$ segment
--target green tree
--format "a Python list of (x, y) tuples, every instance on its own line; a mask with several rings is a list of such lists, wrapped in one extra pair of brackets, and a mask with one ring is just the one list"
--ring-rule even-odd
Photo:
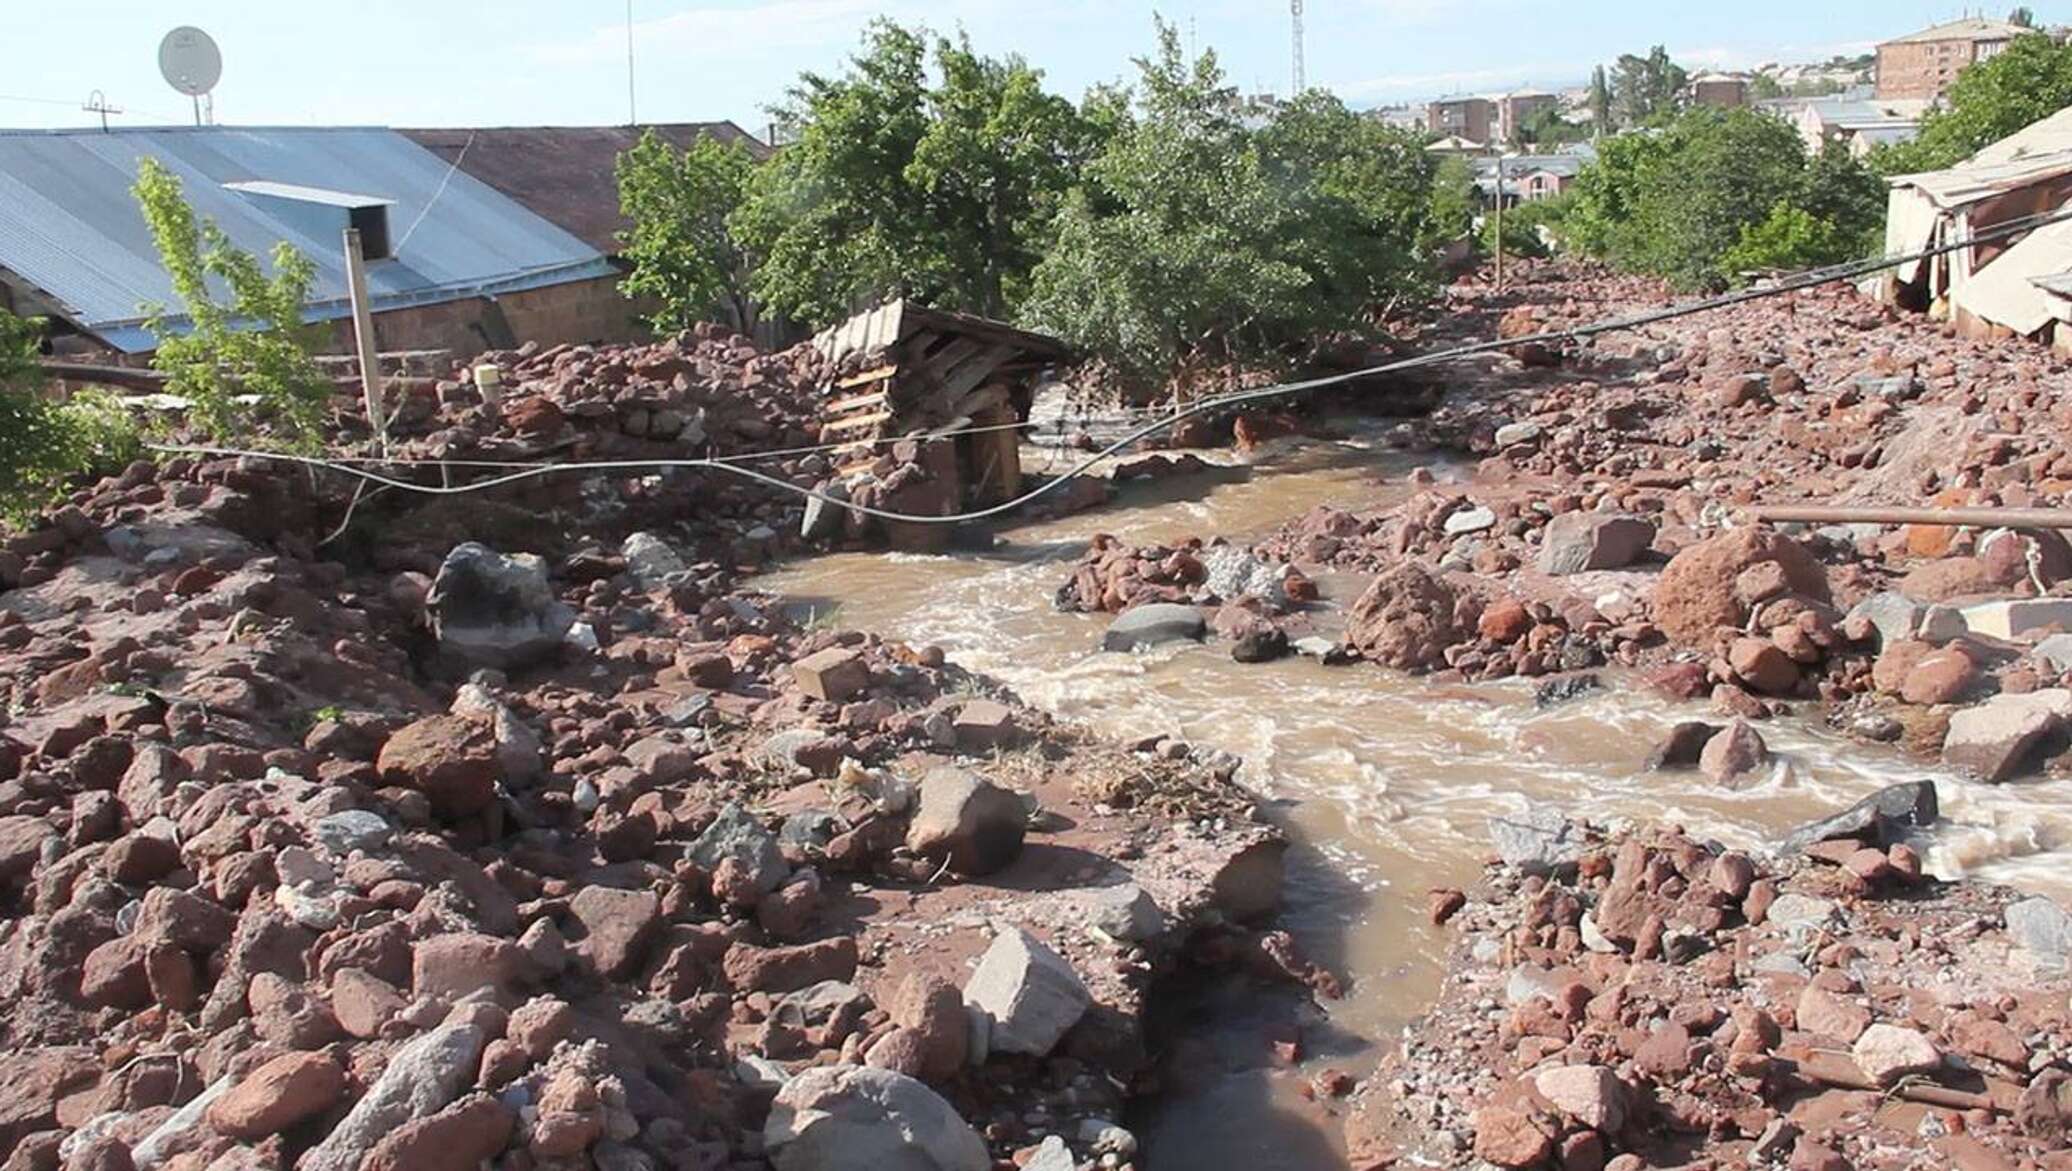
[[(285, 241), (275, 246), (270, 277), (255, 257), (236, 246), (212, 221), (197, 221), (176, 177), (155, 159), (145, 158), (140, 164), (134, 192), (171, 282), (184, 307), (184, 323), (169, 316), (164, 306), (152, 307), (147, 325), (158, 341), (153, 367), (168, 375), (168, 390), (189, 400), (188, 422), (206, 434), (226, 437), (254, 418), (264, 418), (298, 441), (313, 438), (333, 386), (309, 355), (315, 334), (302, 320), (302, 308), (314, 279), (314, 265)], [(229, 304), (219, 303), (211, 278), (230, 292)]]
[(1570, 122), (1562, 116), (1558, 108), (1550, 105), (1538, 109), (1523, 120), (1516, 135), (1516, 145), (1522, 148), (1536, 147), (1543, 149), (1583, 141), (1592, 135), (1589, 127)]
[(657, 332), (675, 332), (715, 317), (744, 332), (754, 329), (757, 314), (749, 293), (750, 257), (729, 229), (728, 220), (744, 200), (755, 164), (745, 148), (701, 134), (687, 149), (678, 150), (651, 130), (616, 160), (615, 171), (622, 212), (633, 225), (619, 234), (632, 269), (620, 287), (630, 296), (651, 299), (657, 308), (647, 319)]
[(2007, 18), (2009, 23), (2025, 28), (2036, 28), (2034, 15), (2032, 9), (2026, 6), (2019, 6), (2011, 10)]
[(1097, 137), (1097, 128), (1067, 101), (1042, 89), (1040, 73), (1018, 58), (982, 58), (964, 41), (935, 40), (932, 55), (939, 82), (929, 80), (930, 46), (921, 33), (881, 20), (870, 27), (864, 48), (841, 77), (805, 74), (780, 114), (798, 129), (798, 139), (757, 172), (744, 205), (728, 220), (732, 234), (760, 259), (751, 286), (765, 307), (802, 321), (826, 324), (881, 296), (911, 296), (928, 303), (996, 315), (1006, 313), (1043, 250), (1048, 222)]
[(1600, 137), (1614, 130), (1613, 113), (1613, 99), (1605, 68), (1599, 64), (1593, 71), (1589, 89), (1588, 104), (1595, 134)]
[(1688, 81), (1688, 73), (1671, 60), (1663, 46), (1657, 45), (1644, 57), (1628, 54), (1621, 55), (1616, 62), (1611, 88), (1612, 103), (1616, 124), (1626, 127), (1640, 126), (1675, 111)]
[(1464, 157), (1449, 154), (1437, 166), (1430, 188), (1429, 211), (1427, 222), (1428, 243), (1437, 246), (1471, 235), (1480, 206), (1473, 167)]
[(1745, 269), (1767, 267), (1750, 259), (1787, 252), (1793, 264), (1826, 264), (1863, 255), (1881, 225), (1883, 209), (1882, 187), (1874, 175), (1840, 149), (1809, 158), (1790, 125), (1746, 109), (1722, 110), (1702, 107), (1686, 111), (1648, 135), (1624, 135), (1602, 144), (1598, 160), (1580, 174), (1561, 231), (1565, 242), (1627, 270), (1660, 275), (1685, 288), (1716, 288), (1731, 282)]
[(1928, 111), (1914, 141), (1881, 148), (1872, 155), (1872, 166), (1883, 175), (1901, 174), (1949, 168), (1984, 147), (2072, 104), (2072, 45), (2061, 45), (2044, 33), (2016, 36), (2000, 53), (1965, 70), (1950, 88), (1945, 106)]
[(20, 525), (59, 497), (68, 484), (84, 474), (113, 472), (136, 459), (143, 449), (133, 420), (113, 396), (101, 391), (85, 391), (62, 403), (46, 398), (37, 361), (37, 342), (43, 324), (0, 310), (0, 520)]
[(1213, 53), (1186, 60), (1173, 27), (1160, 21), (1158, 54), (1140, 61), (1133, 112), (1092, 162), (1058, 218), (1055, 240), (1035, 272), (1021, 319), (1109, 359), (1126, 374), (1153, 385), (1189, 356), (1272, 365), (1290, 347), (1323, 330), (1362, 328), (1371, 307), (1424, 281), (1433, 165), (1418, 138), (1353, 114), (1328, 95), (1314, 91), (1277, 107), (1264, 125), (1228, 85)]

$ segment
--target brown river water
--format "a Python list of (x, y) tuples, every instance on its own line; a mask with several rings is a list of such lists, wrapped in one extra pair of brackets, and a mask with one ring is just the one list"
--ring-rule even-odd
[[(1351, 425), (1352, 439), (1290, 441), (1241, 466), (1134, 487), (1103, 511), (1001, 529), (993, 551), (935, 556), (847, 553), (780, 568), (758, 584), (839, 625), (944, 648), (954, 662), (1004, 681), (1031, 704), (1122, 738), (1164, 733), (1244, 757), (1242, 777), (1294, 839), (1283, 920), (1311, 959), (1343, 976), (1347, 993), (1303, 1033), (1306, 1064), (1361, 1072), (1436, 995), (1446, 940), (1423, 916), (1429, 887), (1472, 885), (1488, 853), (1488, 816), (1540, 805), (1595, 819), (1669, 819), (1730, 844), (1750, 845), (1895, 781), (1937, 777), (1946, 821), (1927, 857), (1940, 875), (1972, 874), (2072, 899), (2072, 781), (1988, 787), (1950, 779), (1894, 750), (1852, 742), (1810, 719), (1773, 720), (1763, 731), (1780, 763), (1764, 783), (1727, 793), (1694, 773), (1642, 774), (1639, 764), (1676, 719), (1702, 714), (1644, 693), (1609, 671), (1604, 689), (1545, 711), (1535, 709), (1531, 682), (1448, 686), (1363, 665), (1328, 667), (1303, 657), (1243, 666), (1215, 642), (1120, 655), (1097, 652), (1104, 616), (1058, 613), (1051, 599), (1091, 537), (1105, 531), (1134, 544), (1214, 536), (1251, 540), (1323, 502), (1369, 510), (1406, 497), (1405, 474), (1420, 461), (1387, 449), (1380, 424)], [(1147, 1165), (1160, 1168), (1299, 1168), (1331, 1165), (1335, 1140), (1294, 1093), (1300, 1078), (1272, 1071), (1259, 1007), (1237, 996), (1208, 1009), (1203, 1052), (1217, 1072), (1176, 1090), (1145, 1125)], [(1325, 579), (1327, 601), (1348, 606), (1364, 582)], [(1031, 449), (1023, 466), (1043, 471), (1050, 455)]]

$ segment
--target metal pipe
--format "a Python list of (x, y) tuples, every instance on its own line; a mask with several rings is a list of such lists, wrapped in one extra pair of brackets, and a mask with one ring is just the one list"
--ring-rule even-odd
[(1978, 507), (1954, 508), (1931, 508), (1888, 506), (1758, 505), (1750, 509), (1755, 520), (1771, 522), (1797, 522), (1821, 524), (1847, 524), (1862, 523), (1888, 525), (1916, 524), (2019, 529), (2023, 528), (2072, 530), (2072, 510), (2037, 508)]

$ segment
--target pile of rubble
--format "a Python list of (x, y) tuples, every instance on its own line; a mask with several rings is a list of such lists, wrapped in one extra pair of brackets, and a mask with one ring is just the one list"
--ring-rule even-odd
[(1345, 1126), (1355, 1165), (1633, 1170), (1655, 1166), (1787, 1166), (1793, 1169), (2063, 1167), (2072, 1133), (2072, 916), (2053, 902), (1980, 885), (1944, 886), (1924, 877), (1909, 837), (1937, 817), (1932, 784), (1887, 789), (1847, 812), (1793, 834), (1767, 854), (1724, 850), (1673, 828), (1638, 828), (1611, 835), (1549, 815), (1520, 815), (1491, 823), (1501, 862), (1478, 892), (1433, 891), (1431, 915), (1459, 932), (1442, 998), (1352, 1099)]
[[(2003, 780), (2066, 746), (2072, 707), (2055, 699), (2071, 665), (2072, 547), (2055, 531), (1860, 524), (1764, 527), (1749, 520), (1749, 505), (1822, 501), (2044, 506), (2062, 503), (2072, 478), (2058, 439), (2069, 429), (2041, 388), (2069, 373), (2064, 360), (2030, 347), (1960, 340), (1945, 328), (1877, 306), (1849, 291), (1815, 289), (1554, 350), (1543, 346), (1469, 367), (1447, 406), (1396, 431), (1404, 447), (1477, 459), (1468, 485), (1440, 483), (1443, 472), (1419, 468), (1403, 505), (1368, 513), (1322, 505), (1255, 546), (1255, 552), (1313, 574), (1329, 570), (1376, 574), (1374, 585), (1348, 610), (1347, 649), (1397, 669), (1450, 672), (1466, 680), (1584, 671), (1602, 664), (1647, 667), (1657, 688), (1676, 699), (1708, 698), (1721, 716), (1758, 722), (1799, 701), (1819, 701), (1837, 724), (1872, 739), (1901, 740), (1988, 780)], [(1458, 288), (1464, 309), (1429, 344), (1495, 327), (1508, 337), (1658, 307), (1669, 299), (1652, 283), (1553, 266), (1533, 271), (1510, 293)]]
[[(1234, 765), (1170, 740), (1135, 751), (1088, 739), (946, 663), (940, 650), (794, 625), (774, 600), (739, 587), (736, 569), (776, 543), (747, 525), (787, 506), (701, 478), (600, 477), (447, 504), (395, 498), (364, 504), (348, 540), (321, 545), (349, 504), (345, 488), (260, 459), (174, 460), (89, 486), (0, 555), (0, 1044), (0, 1163), (9, 1168), (232, 1169), (711, 1167), (771, 1160), (788, 1171), (881, 1164), (978, 1171), (1011, 1156), (1040, 1168), (1129, 1164), (1135, 1140), (1116, 1122), (1146, 1059), (1141, 1000), (1201, 930), (1255, 945), (1241, 927), (1277, 899), (1281, 843), (1231, 781)], [(403, 453), (458, 458), (625, 456), (811, 440), (795, 397), (811, 379), (805, 366), (704, 334), (650, 348), (501, 354), (503, 396), (439, 383), (434, 413), (402, 424)]]

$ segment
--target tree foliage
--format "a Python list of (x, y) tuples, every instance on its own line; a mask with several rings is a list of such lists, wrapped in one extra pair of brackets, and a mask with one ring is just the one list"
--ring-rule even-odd
[[(270, 277), (257, 259), (234, 244), (212, 221), (197, 221), (176, 177), (156, 160), (147, 158), (140, 163), (135, 193), (166, 270), (184, 308), (185, 328), (162, 306), (152, 307), (147, 325), (158, 341), (153, 367), (168, 375), (168, 390), (191, 401), (187, 419), (198, 431), (217, 436), (231, 435), (253, 419), (265, 419), (299, 441), (314, 435), (333, 386), (309, 356), (314, 334), (302, 319), (302, 308), (314, 279), (314, 265), (285, 241), (274, 247)], [(216, 298), (219, 286), (230, 293), (227, 305)]]
[(1615, 124), (1624, 127), (1641, 126), (1675, 112), (1689, 79), (1686, 71), (1672, 61), (1663, 46), (1655, 45), (1645, 57), (1625, 53), (1617, 59), (1611, 84), (1611, 103)]
[(1418, 138), (1354, 114), (1327, 94), (1311, 91), (1266, 113), (1249, 109), (1226, 80), (1212, 52), (1188, 61), (1173, 27), (1160, 22), (1158, 54), (1140, 62), (1133, 103), (1062, 208), (1053, 243), (1035, 270), (1021, 320), (1109, 358), (1126, 374), (1154, 382), (1192, 355), (1247, 362), (1273, 362), (1286, 348), (1319, 331), (1360, 328), (1372, 306), (1425, 281), (1433, 163)]
[[(1627, 270), (1661, 275), (1686, 288), (1720, 287), (1749, 267), (1792, 267), (1838, 262), (1866, 253), (1883, 217), (1883, 190), (1875, 175), (1840, 149), (1808, 157), (1796, 132), (1784, 122), (1745, 109), (1723, 110), (1701, 107), (1684, 112), (1654, 133), (1623, 136), (1601, 143), (1598, 160), (1580, 174), (1562, 231), (1567, 243)], [(1748, 263), (1783, 256), (1780, 264)]]
[(1599, 65), (1594, 68), (1588, 91), (1588, 105), (1592, 121), (1592, 128), (1599, 137), (1613, 130), (1613, 98), (1605, 67)]
[(1913, 141), (1881, 148), (1873, 154), (1872, 164), (1880, 173), (1890, 175), (1942, 169), (1952, 166), (1984, 147), (2072, 104), (2072, 45), (2061, 45), (2048, 35), (2037, 33), (2015, 37), (2000, 53), (1963, 71), (1948, 92), (1946, 105), (1930, 110), (1923, 118), (1918, 136)]
[(996, 60), (975, 54), (966, 40), (935, 39), (931, 51), (937, 79), (929, 78), (930, 46), (923, 33), (883, 21), (872, 24), (864, 47), (841, 77), (805, 74), (780, 114), (798, 129), (798, 139), (754, 175), (746, 201), (728, 222), (732, 235), (760, 258), (751, 285), (768, 309), (815, 325), (838, 319), (867, 302), (894, 295), (994, 315), (1004, 315), (1042, 251), (1047, 223), (1096, 137), (1100, 123), (1042, 87), (1040, 73), (1015, 56)]
[(84, 474), (112, 472), (134, 460), (142, 450), (134, 421), (113, 396), (101, 391), (80, 392), (64, 403), (45, 398), (35, 356), (42, 323), (0, 310), (0, 518), (18, 525), (57, 498), (71, 481)]
[(620, 287), (630, 296), (649, 299), (656, 307), (647, 320), (660, 333), (676, 332), (717, 317), (743, 332), (752, 329), (757, 317), (749, 289), (751, 258), (729, 227), (729, 219), (744, 201), (755, 163), (745, 148), (701, 134), (687, 149), (678, 150), (651, 129), (614, 165), (621, 209), (633, 227), (620, 233), (624, 256), (634, 267)]

